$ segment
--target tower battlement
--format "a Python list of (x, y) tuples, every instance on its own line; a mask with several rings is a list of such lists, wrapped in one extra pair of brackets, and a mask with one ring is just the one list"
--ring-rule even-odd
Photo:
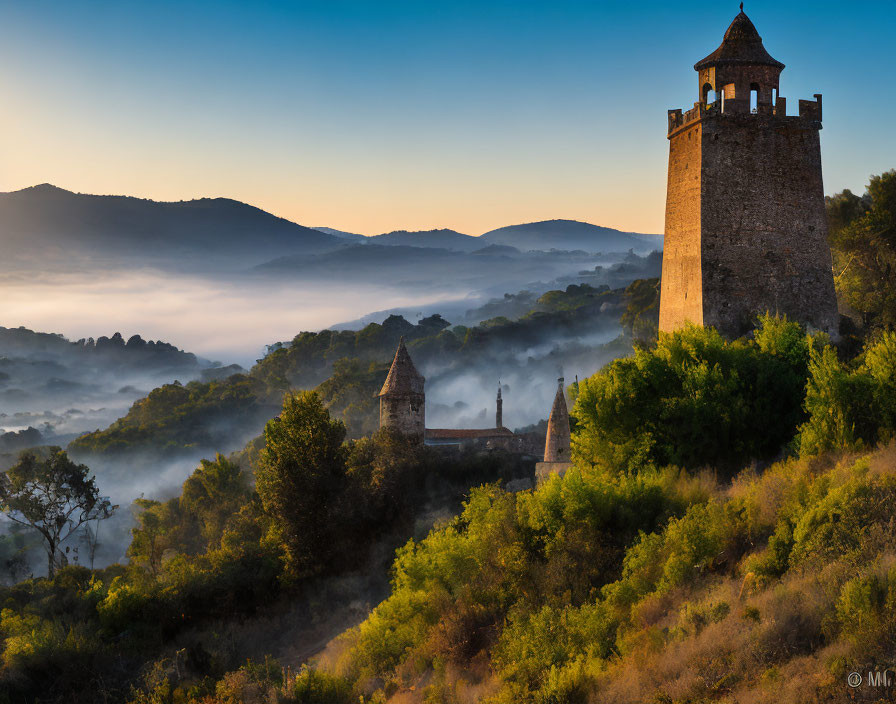
[(759, 105), (752, 111), (746, 113), (739, 111), (725, 111), (725, 101), (721, 98), (712, 103), (696, 102), (691, 110), (674, 109), (668, 111), (668, 135), (670, 139), (684, 129), (706, 118), (743, 119), (753, 119), (757, 120), (774, 118), (774, 124), (767, 125), (768, 127), (783, 126), (812, 129), (821, 129), (822, 115), (822, 94), (814, 94), (814, 100), (798, 100), (799, 115), (790, 116), (786, 115), (786, 98), (777, 96), (775, 104)]

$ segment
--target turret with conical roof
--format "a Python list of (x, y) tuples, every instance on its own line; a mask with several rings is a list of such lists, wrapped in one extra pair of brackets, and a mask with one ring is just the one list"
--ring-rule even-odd
[(571, 442), (569, 416), (563, 384), (565, 380), (561, 377), (558, 381), (558, 389), (553, 404), (548, 423), (545, 448), (544, 462), (568, 462), (570, 457), (570, 450)]
[(399, 342), (389, 373), (378, 396), (380, 400), (380, 428), (389, 427), (395, 428), (404, 434), (418, 438), (422, 441), (425, 429), (425, 409), (424, 378), (417, 370), (409, 354), (402, 336)]
[(775, 94), (779, 87), (780, 72), (785, 68), (784, 64), (774, 59), (767, 51), (755, 26), (741, 8), (741, 12), (736, 16), (728, 28), (720, 45), (714, 52), (695, 64), (694, 68), (698, 73), (701, 99), (706, 103), (708, 91), (715, 91), (719, 96), (724, 95), (725, 111), (729, 113), (739, 112), (746, 113), (750, 111), (751, 90), (756, 92), (757, 112), (772, 111)]

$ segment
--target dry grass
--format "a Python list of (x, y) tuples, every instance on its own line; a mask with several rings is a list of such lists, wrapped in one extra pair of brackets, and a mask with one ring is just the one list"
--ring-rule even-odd
[(722, 580), (704, 590), (699, 600), (692, 601), (692, 613), (710, 612), (713, 606), (724, 603), (730, 607), (726, 616), (716, 623), (690, 622), (684, 607), (675, 612), (670, 611), (654, 622), (666, 624), (667, 641), (661, 646), (651, 645), (649, 639), (630, 639), (629, 643), (640, 643), (614, 662), (597, 679), (598, 688), (591, 701), (609, 704), (639, 704), (652, 701), (693, 702), (706, 701), (805, 702), (824, 701), (813, 694), (805, 699), (775, 698), (782, 691), (778, 678), (799, 673), (805, 686), (807, 679), (812, 683), (812, 691), (831, 685), (829, 670), (823, 663), (835, 650), (823, 648), (823, 616), (833, 608), (832, 595), (825, 578), (809, 574), (789, 576), (782, 583), (740, 599), (741, 579), (731, 578)]

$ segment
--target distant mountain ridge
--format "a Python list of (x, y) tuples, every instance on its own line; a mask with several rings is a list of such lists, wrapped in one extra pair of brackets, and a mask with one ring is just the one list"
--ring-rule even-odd
[(524, 251), (557, 249), (562, 250), (581, 250), (589, 252), (623, 252), (628, 250), (643, 251), (662, 248), (662, 236), (623, 232), (615, 229), (578, 221), (558, 219), (504, 227), (493, 230), (481, 235), (479, 239), (486, 243), (512, 246)]
[[(553, 220), (499, 228), (476, 237), (445, 228), (414, 232), (400, 230), (369, 237), (328, 228), (308, 228), (242, 202), (225, 198), (205, 198), (175, 202), (162, 202), (126, 196), (80, 194), (44, 184), (0, 195), (0, 269), (26, 268), (29, 262), (43, 268), (100, 268), (104, 266), (157, 266), (194, 271), (215, 270), (246, 270), (283, 257), (313, 257), (331, 253), (338, 259), (348, 249), (359, 244), (422, 249), (438, 260), (436, 249), (469, 254), (487, 248), (488, 254), (499, 254), (494, 246), (515, 248), (521, 252), (558, 250), (591, 253), (647, 252), (661, 248), (661, 237), (631, 233), (570, 220)], [(409, 256), (405, 250), (393, 254)]]
[(466, 235), (450, 229), (436, 229), (425, 231), (413, 231), (399, 230), (367, 238), (371, 243), (390, 246), (408, 246), (449, 249), (460, 251), (469, 252), (484, 246), (477, 237)]
[(423, 231), (407, 231), (403, 230), (372, 236), (366, 236), (325, 227), (316, 228), (321, 231), (358, 244), (370, 244), (441, 248), (465, 252), (473, 252), (493, 245), (508, 246), (521, 251), (548, 251), (552, 249), (570, 251), (584, 251), (589, 253), (626, 252), (630, 250), (646, 252), (662, 248), (662, 236), (621, 231), (616, 229), (573, 220), (556, 219), (502, 227), (477, 236), (466, 235), (449, 229), (439, 229)]
[(18, 191), (0, 194), (0, 245), (10, 256), (94, 255), (106, 257), (188, 257), (196, 254), (215, 260), (264, 260), (289, 253), (316, 252), (340, 246), (343, 242), (334, 236), (302, 226), (241, 202), (224, 198), (207, 198), (177, 202), (160, 202), (126, 196), (102, 196), (74, 193), (46, 183)]

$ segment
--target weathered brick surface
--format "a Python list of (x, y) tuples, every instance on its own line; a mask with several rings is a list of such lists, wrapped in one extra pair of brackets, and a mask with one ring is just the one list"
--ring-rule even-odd
[[(660, 312), (660, 330), (671, 331), (688, 322), (715, 327), (732, 338), (750, 330), (760, 312), (780, 313), (837, 338), (838, 317), (826, 228), (820, 148), (821, 95), (814, 101), (799, 101), (799, 116), (786, 116), (784, 98), (771, 105), (771, 87), (777, 88), (777, 75), (783, 67), (737, 63), (737, 47), (727, 48), (728, 64), (713, 65), (712, 58), (726, 45), (699, 64), (700, 80), (710, 81), (735, 79), (737, 100), (729, 99), (730, 86), (719, 86), (726, 98), (709, 105), (700, 101), (688, 112), (669, 111), (670, 154)], [(760, 39), (744, 14), (740, 14), (726, 34), (726, 42), (734, 26), (752, 53)], [(760, 86), (760, 103), (755, 113), (749, 112), (749, 98), (742, 98), (751, 84)]]

